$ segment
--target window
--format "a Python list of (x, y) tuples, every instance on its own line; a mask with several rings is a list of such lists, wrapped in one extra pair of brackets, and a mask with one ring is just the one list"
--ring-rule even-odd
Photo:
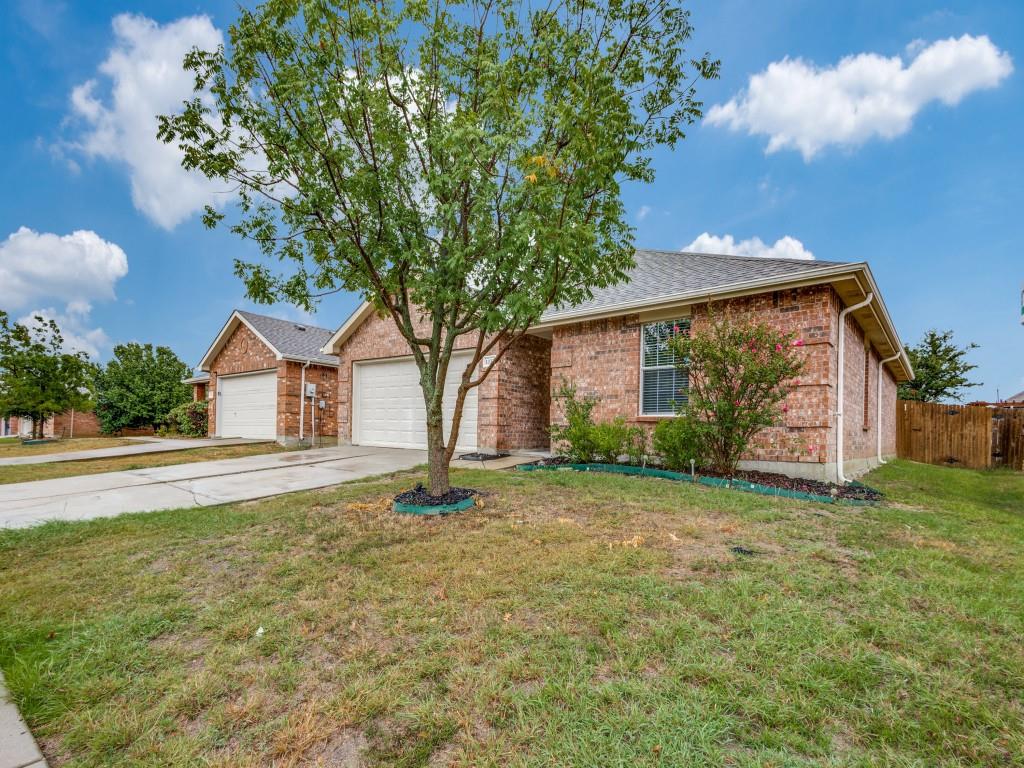
[(688, 401), (688, 371), (676, 367), (677, 359), (668, 342), (678, 334), (689, 334), (690, 320), (684, 319), (663, 321), (642, 325), (641, 373), (641, 415), (674, 415), (673, 404), (680, 405)]

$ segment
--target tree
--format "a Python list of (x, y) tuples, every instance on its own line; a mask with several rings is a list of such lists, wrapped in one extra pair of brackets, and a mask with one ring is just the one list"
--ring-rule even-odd
[[(250, 297), (261, 302), (285, 300), (307, 309), (324, 293), (355, 290), (395, 323), (416, 362), (425, 404), (431, 493), (444, 494), (466, 395), (494, 366), (476, 371), (485, 354), (499, 358), (553, 304), (572, 305), (624, 277), (632, 262), (632, 235), (619, 194), (622, 183), (651, 181), (653, 148), (675, 145), (702, 112), (693, 83), (718, 75), (719, 62), (685, 55), (693, 27), (679, 0), (561, 0), (534, 8), (520, 0), (346, 3), (270, 0), (252, 11), (243, 9), (230, 31), (230, 51), (193, 51), (184, 62), (195, 75), (196, 94), (180, 114), (161, 117), (159, 136), (184, 150), (183, 166), (229, 183), (241, 200), (229, 229), (256, 242), (266, 257), (286, 264), (280, 273), (261, 263), (235, 262)], [(452, 426), (445, 438), (442, 411), (445, 377), (457, 340), (471, 340), (472, 358), (459, 382)], [(224, 223), (224, 214), (209, 207), (203, 219), (209, 227)]]
[(163, 422), (174, 408), (191, 400), (190, 388), (181, 381), (188, 376), (190, 369), (169, 347), (132, 343), (114, 346), (112, 358), (96, 376), (96, 413), (104, 433), (112, 433), (127, 428), (152, 426)]
[(16, 416), (33, 419), (33, 437), (42, 437), (44, 420), (51, 415), (73, 409), (89, 409), (92, 379), (95, 369), (84, 352), (64, 352), (64, 339), (55, 321), (36, 316), (30, 324), (12, 323), (6, 312), (0, 311), (0, 417)]
[(778, 422), (785, 408), (783, 403), (791, 388), (791, 382), (803, 370), (804, 362), (799, 350), (803, 341), (763, 323), (710, 316), (708, 322), (689, 334), (673, 333), (666, 342), (674, 351), (678, 364), (689, 372), (689, 384), (685, 400), (679, 399), (677, 419), (659, 424), (655, 437), (655, 448), (681, 469), (692, 458), (727, 477), (734, 476), (740, 458), (757, 432)]
[(953, 330), (941, 332), (932, 329), (927, 331), (917, 345), (905, 348), (916, 376), (913, 380), (899, 385), (898, 393), (899, 399), (932, 402), (947, 400), (961, 401), (966, 388), (981, 386), (980, 382), (970, 382), (966, 375), (978, 367), (965, 361), (967, 354), (979, 346), (971, 342), (962, 348), (953, 343)]

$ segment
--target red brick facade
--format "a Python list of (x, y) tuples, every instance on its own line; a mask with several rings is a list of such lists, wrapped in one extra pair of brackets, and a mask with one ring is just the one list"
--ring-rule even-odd
[(44, 428), (44, 434), (49, 437), (77, 438), (96, 437), (102, 434), (97, 416), (93, 411), (69, 411), (53, 416), (46, 421)]
[[(804, 341), (805, 368), (786, 402), (787, 410), (782, 425), (761, 431), (745, 461), (794, 464), (786, 469), (802, 475), (828, 477), (834, 475), (838, 371), (836, 357), (841, 300), (829, 285), (764, 293), (714, 304), (716, 316), (754, 317), (786, 332), (793, 332)], [(604, 420), (618, 417), (653, 428), (660, 417), (640, 417), (640, 315), (635, 314), (553, 327), (551, 359), (552, 386), (557, 388), (563, 380), (575, 384), (579, 394), (599, 397), (594, 418)], [(867, 387), (864, 379), (865, 335), (850, 315), (846, 319), (844, 444), (845, 462), (868, 461), (876, 456), (878, 352), (870, 349)], [(882, 379), (883, 455), (895, 453), (895, 418), (896, 380), (887, 368)], [(708, 306), (701, 304), (679, 310), (680, 318), (690, 314), (694, 330), (709, 319)], [(562, 416), (559, 402), (551, 402), (551, 421), (559, 421)], [(864, 415), (865, 391), (867, 395), (867, 420)]]
[[(205, 390), (209, 395), (209, 431), (212, 436), (216, 432), (217, 380), (219, 376), (275, 369), (277, 376), (277, 438), (279, 442), (292, 443), (299, 441), (300, 397), (303, 363), (286, 360), (278, 360), (276, 354), (242, 322), (229, 337), (210, 365), (210, 380)], [(331, 442), (336, 441), (338, 432), (337, 371), (333, 366), (311, 364), (305, 370), (305, 381), (317, 385), (316, 401), (323, 400), (326, 407), (316, 411), (316, 434)], [(309, 441), (312, 429), (310, 400), (305, 400), (303, 440)]]

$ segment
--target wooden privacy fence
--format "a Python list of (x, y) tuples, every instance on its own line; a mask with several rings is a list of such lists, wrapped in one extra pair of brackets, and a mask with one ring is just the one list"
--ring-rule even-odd
[(926, 463), (958, 466), (979, 469), (1003, 466), (1024, 471), (1024, 409), (996, 408), (981, 406), (960, 406), (908, 401), (897, 401), (897, 453), (899, 457)]

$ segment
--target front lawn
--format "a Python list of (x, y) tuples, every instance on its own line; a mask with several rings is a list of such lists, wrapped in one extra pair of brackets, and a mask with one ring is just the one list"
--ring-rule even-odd
[(189, 463), (235, 458), (279, 452), (287, 449), (273, 442), (202, 447), (200, 448), (92, 459), (23, 465), (0, 466), (0, 484), (26, 482), (126, 470), (133, 470)]
[(8, 458), (40, 455), (125, 446), (138, 443), (138, 441), (127, 438), (105, 437), (77, 438), (57, 440), (50, 442), (24, 445), (19, 438), (6, 438), (0, 441), (0, 458)]
[(482, 508), (444, 519), (401, 518), (388, 511), (388, 497), (419, 478), (413, 475), (244, 504), (60, 524), (0, 534), (0, 668), (52, 765), (97, 766), (706, 766), (1024, 765), (1024, 475), (948, 469), (898, 462), (867, 478), (890, 495), (879, 508), (817, 505), (666, 481), (596, 474), (458, 471), (454, 481), (486, 491)]

